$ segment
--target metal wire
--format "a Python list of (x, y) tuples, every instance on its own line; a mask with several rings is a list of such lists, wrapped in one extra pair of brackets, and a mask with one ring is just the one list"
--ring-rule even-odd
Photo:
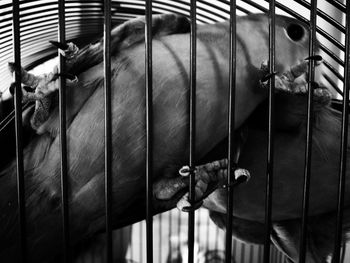
[(105, 116), (105, 150), (105, 202), (106, 246), (106, 259), (108, 263), (113, 262), (113, 245), (112, 230), (113, 232), (112, 223), (112, 155), (112, 113), (111, 74), (111, 4), (111, 0), (104, 0), (104, 70), (104, 90)]
[(322, 75), (332, 87), (335, 90), (342, 96), (343, 96), (343, 93), (336, 83), (334, 82), (332, 78), (331, 78), (326, 74), (322, 74)]
[(228, 103), (229, 107), (228, 116), (228, 165), (227, 188), (227, 207), (226, 230), (225, 257), (225, 262), (227, 263), (231, 262), (232, 254), (232, 242), (233, 200), (233, 192), (232, 185), (234, 178), (232, 178), (234, 173), (233, 169), (234, 167), (234, 133), (235, 111), (235, 95), (236, 73), (236, 7), (236, 0), (231, 0), (230, 3), (230, 58), (229, 65), (230, 69), (229, 74), (229, 99)]
[[(265, 210), (265, 232), (264, 255), (264, 263), (270, 263), (270, 231), (272, 223), (271, 221), (272, 207), (272, 199), (273, 177), (274, 139), (274, 101), (275, 79), (276, 78), (272, 77), (269, 82), (269, 97), (268, 104), (269, 102), (268, 113), (268, 131), (267, 160), (266, 183)], [(269, 7), (269, 68), (269, 72), (271, 73), (275, 72), (275, 1), (271, 0)]]
[(146, 101), (146, 236), (147, 258), (147, 263), (153, 263), (153, 229), (152, 206), (152, 195), (153, 191), (152, 185), (153, 163), (153, 111), (152, 106), (153, 102), (152, 87), (153, 89), (152, 82), (153, 77), (152, 66), (152, 0), (146, 0), (146, 15), (145, 50), (146, 48), (145, 57), (145, 69), (146, 81), (145, 85)]
[[(317, 9), (316, 11), (316, 15), (322, 18), (326, 21), (332, 25), (338, 30), (341, 32), (345, 33), (345, 29), (344, 26), (340, 25), (342, 24), (340, 23), (334, 19), (333, 18), (322, 11)], [(304, 0), (295, 0), (293, 1), (298, 3), (302, 6), (310, 10), (311, 8), (311, 4)]]
[(324, 0), (329, 3), (344, 13), (346, 12), (346, 6), (342, 3), (341, 3), (337, 0)]
[[(84, 28), (86, 28), (86, 21), (89, 19), (97, 22), (95, 27), (88, 26), (88, 30), (98, 31), (98, 26), (104, 20), (100, 8), (95, 7), (104, 3), (100, 1), (90, 1), (84, 4), (82, 8), (83, 12), (77, 11), (78, 1), (72, 1), (66, 9), (66, 17), (72, 18), (74, 16), (87, 18), (80, 21), (84, 23)], [(200, 3), (197, 10), (200, 11), (197, 16), (198, 22), (203, 22), (214, 21), (225, 18), (224, 11), (222, 7), (229, 4), (229, 1), (224, 0), (210, 1), (198, 0), (197, 3)], [(22, 36), (27, 35), (26, 39), (22, 39), (22, 51), (24, 55), (24, 65), (36, 60), (35, 56), (28, 57), (28, 55), (34, 53), (34, 49), (27, 46), (35, 46), (35, 50), (42, 50), (47, 48), (47, 44), (42, 41), (43, 32), (36, 30), (34, 33), (26, 27), (22, 27)], [(121, 6), (119, 1), (113, 1), (112, 6), (118, 11), (113, 13), (113, 19), (117, 19), (121, 17), (123, 21), (143, 12), (143, 1), (135, 1), (128, 3), (128, 7)], [(6, 38), (3, 44), (3, 54), (10, 58), (10, 53), (12, 48), (9, 44), (10, 34), (9, 30), (12, 17), (11, 15), (10, 4), (0, 4), (1, 8), (5, 9), (3, 22), (5, 26), (4, 30)], [(176, 12), (186, 14), (188, 9), (185, 1), (178, 6), (169, 1), (165, 4), (161, 1), (153, 1), (157, 6), (157, 12)], [(249, 0), (243, 0), (237, 4), (237, 10), (246, 13), (248, 8), (253, 8), (264, 12), (268, 10), (255, 1)], [(317, 28), (317, 32), (338, 48), (344, 52), (345, 46), (321, 28)], [(275, 6), (303, 21), (307, 21), (302, 15), (297, 13), (293, 10), (283, 5), (282, 1), (278, 1)], [(29, 11), (34, 5), (24, 7), (27, 11), (21, 18), (21, 22), (28, 22), (35, 23), (38, 19), (36, 16), (34, 20), (31, 16), (35, 13)], [(345, 4), (342, 4), (341, 1), (329, 0), (325, 0), (329, 6), (333, 6), (342, 12), (345, 12)], [(83, 32), (76, 30), (80, 23), (72, 23), (67, 30), (68, 36), (78, 33), (81, 34), (86, 34), (86, 29)], [(56, 10), (51, 8), (52, 4), (38, 3), (39, 5), (44, 7), (47, 12)], [(55, 34), (54, 25), (50, 22), (44, 25), (50, 25), (49, 32)], [(332, 23), (333, 17), (323, 16), (322, 20)], [(298, 0), (302, 4), (307, 7), (309, 5), (308, 1)], [(28, 0), (25, 3), (31, 3), (36, 1)], [(220, 9), (220, 14), (214, 13)], [(209, 7), (216, 8), (210, 11)], [(5, 69), (0, 66), (0, 71)], [(5, 79), (8, 77), (4, 74)], [(44, 16), (47, 14), (39, 14)], [(341, 25), (338, 22), (338, 27)], [(47, 21), (53, 21), (49, 19)]]
[[(334, 68), (331, 64), (326, 61), (324, 61), (323, 64), (336, 76), (339, 80), (344, 81), (344, 77), (337, 71), (338, 70)], [(343, 92), (339, 93), (342, 94), (342, 93)]]
[[(343, 101), (342, 118), (341, 141), (339, 172), (338, 198), (337, 209), (336, 231), (335, 234), (335, 245), (333, 254), (333, 258), (332, 262), (336, 263), (340, 262), (340, 255), (342, 240), (343, 209), (344, 202), (346, 171), (348, 137), (349, 111), (349, 96), (350, 74), (350, 47), (349, 49), (350, 41), (350, 5), (348, 2), (346, 9), (346, 32), (345, 47), (346, 47), (344, 60), (345, 64), (344, 71), (344, 80)], [(342, 248), (345, 250), (345, 247)]]
[[(310, 59), (309, 62), (308, 94), (307, 115), (306, 139), (305, 158), (304, 176), (302, 212), (301, 230), (301, 234), (299, 254), (299, 262), (301, 263), (305, 262), (306, 255), (307, 235), (308, 214), (309, 204), (310, 181), (311, 175), (311, 166), (312, 144), (312, 126), (313, 118), (312, 114), (313, 110), (313, 93), (314, 89), (313, 85), (315, 77), (314, 66), (314, 60)], [(311, 0), (310, 27), (309, 50), (309, 56), (315, 55), (316, 45), (316, 29), (317, 7), (317, 0)]]
[[(158, 218), (159, 222), (159, 234), (158, 232), (159, 236), (158, 234), (159, 243), (157, 244), (159, 244), (159, 248), (161, 248), (162, 234), (163, 236), (162, 225), (162, 214), (159, 214)], [(158, 255), (159, 261), (162, 262), (162, 251), (163, 253), (162, 249), (157, 249), (159, 250), (158, 253), (159, 251)]]
[[(15, 109), (11, 111), (5, 118), (1, 120), (0, 125), (0, 132), (7, 128), (10, 123), (12, 123), (12, 122), (15, 118)], [(32, 105), (28, 102), (29, 103), (24, 104), (22, 107), (22, 112)]]
[(347, 241), (345, 240), (343, 241), (342, 242), (341, 256), (340, 261), (342, 263), (344, 263), (345, 257), (347, 252), (346, 251)]
[[(59, 109), (60, 131), (60, 149), (61, 187), (61, 194), (62, 202), (61, 211), (62, 215), (63, 235), (63, 262), (67, 263), (70, 262), (71, 255), (70, 254), (70, 243), (69, 220), (68, 193), (68, 189), (67, 156), (67, 146), (66, 123), (66, 82), (65, 78), (60, 78), (59, 83)], [(65, 0), (59, 0), (58, 5), (58, 14), (59, 18), (58, 29), (58, 41), (64, 43), (65, 41)], [(59, 72), (65, 72), (66, 65), (65, 64), (65, 59), (60, 53), (58, 54), (59, 60)]]
[[(21, 103), (22, 99), (21, 80), (21, 74), (20, 70), (15, 70), (15, 114), (16, 160), (17, 182), (18, 213), (19, 223), (19, 239), (20, 262), (27, 263), (27, 247), (26, 238), (27, 230), (26, 225), (25, 202), (24, 168), (23, 159), (23, 141), (22, 118), (22, 108)], [(19, 0), (13, 0), (13, 14), (12, 18), (13, 22), (13, 38), (14, 58), (14, 62), (18, 69), (21, 64), (21, 50), (20, 27), (20, 16), (19, 11), (20, 5)]]
[(323, 51), (335, 61), (338, 65), (343, 66), (344, 66), (344, 63), (342, 59), (332, 51), (328, 48), (325, 46), (321, 44), (319, 44)]
[[(196, 131), (195, 126), (196, 114), (195, 109), (196, 111), (196, 59), (197, 53), (196, 46), (197, 42), (196, 35), (196, 22), (197, 15), (196, 4), (196, 0), (191, 0), (191, 4), (190, 17), (191, 21), (190, 44), (190, 85), (189, 100), (190, 98), (189, 107), (189, 148), (189, 166), (191, 167), (190, 172), (189, 200), (192, 207), (194, 207), (195, 201), (195, 176), (194, 172), (195, 158), (195, 135)], [(191, 209), (190, 213), (189, 211), (188, 222), (188, 262), (192, 263), (194, 259), (194, 247), (195, 225), (195, 211)]]

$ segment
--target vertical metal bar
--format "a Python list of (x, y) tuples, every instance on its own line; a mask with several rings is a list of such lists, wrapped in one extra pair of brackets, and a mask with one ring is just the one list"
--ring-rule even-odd
[[(143, 249), (144, 247), (142, 242), (140, 242), (139, 253), (139, 262), (144, 262), (143, 259)], [(145, 222), (141, 222), (140, 224), (139, 222), (140, 232), (140, 239), (138, 240), (144, 240), (143, 237), (143, 223)]]
[[(189, 200), (192, 207), (193, 207), (195, 202), (195, 176), (194, 172), (195, 158), (195, 121), (196, 117), (195, 113), (196, 105), (196, 58), (197, 53), (196, 46), (197, 42), (196, 35), (196, 0), (191, 0), (190, 7), (191, 28), (190, 37), (190, 85), (189, 100), (190, 98), (189, 107), (190, 120), (189, 129), (189, 157), (190, 175)], [(195, 222), (195, 211), (191, 210), (189, 213), (188, 222), (189, 231), (188, 232), (188, 262), (193, 263), (194, 257), (194, 244)]]
[[(70, 237), (69, 226), (69, 218), (68, 195), (68, 189), (67, 156), (67, 146), (66, 123), (66, 81), (64, 78), (60, 78), (59, 83), (59, 107), (60, 129), (60, 154), (61, 182), (62, 214), (63, 236), (63, 262), (67, 263), (70, 262), (70, 246), (69, 242)], [(59, 19), (58, 30), (58, 38), (59, 42), (65, 43), (65, 0), (59, 0), (58, 5), (58, 15)], [(59, 72), (65, 72), (66, 65), (65, 64), (65, 58), (58, 52), (59, 62)]]
[(254, 261), (253, 262), (254, 255), (254, 251), (255, 253), (254, 248), (254, 247), (255, 246), (251, 245), (249, 247), (249, 263), (253, 263)]
[(220, 228), (216, 227), (215, 236), (215, 249), (217, 252), (219, 245), (218, 247), (218, 243), (219, 241), (218, 242), (219, 238), (219, 229)]
[(246, 262), (245, 257), (245, 243), (242, 242), (241, 244), (240, 255), (240, 261), (242, 262)]
[(172, 211), (171, 209), (168, 214), (169, 216), (168, 220), (169, 224), (169, 229), (168, 240), (168, 244), (169, 252), (168, 254), (170, 257), (171, 259), (172, 248), (171, 244), (171, 240), (173, 229)]
[(129, 247), (129, 254), (131, 259), (135, 259), (134, 254), (134, 248), (132, 240), (133, 240), (133, 233), (135, 230), (135, 225), (133, 225), (131, 226), (130, 235), (130, 240), (128, 245)]
[(233, 240), (233, 245), (232, 250), (231, 250), (233, 255), (233, 259), (235, 259), (236, 254), (237, 255), (236, 251), (237, 253), (238, 241), (237, 240)]
[(282, 259), (283, 254), (279, 251), (278, 252), (278, 261), (276, 262), (281, 263), (283, 262), (283, 257)]
[(159, 249), (158, 247), (159, 251), (159, 262), (163, 262), (162, 259), (162, 233), (163, 235), (162, 230), (162, 214), (159, 214)]
[(344, 204), (345, 184), (346, 173), (347, 149), (348, 142), (349, 106), (349, 96), (350, 74), (350, 33), (350, 4), (347, 2), (346, 9), (346, 14), (345, 55), (344, 60), (345, 64), (344, 69), (344, 83), (343, 98), (342, 121), (341, 138), (340, 161), (338, 193), (337, 214), (336, 227), (335, 244), (332, 262), (340, 262), (340, 255), (342, 240), (343, 209)]
[(258, 260), (259, 263), (263, 261), (262, 253), (262, 249), (263, 250), (261, 245), (259, 245), (258, 250), (257, 256)]
[[(309, 62), (308, 94), (307, 115), (306, 139), (305, 160), (304, 175), (303, 198), (303, 209), (302, 213), (301, 234), (300, 246), (299, 255), (299, 262), (301, 263), (305, 262), (306, 257), (307, 229), (308, 219), (309, 199), (309, 195), (311, 172), (311, 165), (312, 145), (312, 141), (313, 103), (313, 84), (315, 76), (314, 71), (314, 60), (310, 59)], [(310, 18), (310, 22), (309, 55), (311, 56), (315, 55), (316, 35), (316, 29), (317, 7), (317, 0), (311, 0)]]
[[(181, 235), (181, 233), (182, 219), (181, 215), (178, 216), (177, 227), (177, 236), (180, 237)], [(179, 241), (177, 244), (177, 250), (180, 251), (180, 247), (181, 245)]]
[(229, 107), (228, 112), (228, 161), (227, 192), (227, 206), (226, 231), (225, 254), (225, 262), (227, 263), (232, 262), (232, 241), (233, 201), (233, 190), (231, 186), (234, 179), (232, 175), (234, 173), (233, 169), (234, 165), (234, 150), (233, 146), (234, 140), (234, 133), (235, 111), (235, 95), (236, 73), (236, 0), (230, 0), (230, 48), (229, 71), (229, 99), (228, 103)]
[(152, 185), (153, 163), (153, 111), (152, 107), (153, 103), (152, 84), (153, 77), (152, 64), (152, 0), (146, 0), (146, 7), (145, 48), (145, 65), (146, 83), (145, 87), (146, 99), (146, 210), (146, 231), (147, 263), (153, 263), (153, 229), (152, 206)]
[[(206, 244), (205, 248), (208, 252), (210, 250), (209, 246), (210, 234), (210, 218), (211, 217), (207, 216), (206, 225)], [(197, 233), (198, 239), (197, 237), (198, 243), (198, 244), (202, 244), (201, 243), (199, 239), (200, 234), (199, 232), (200, 226), (198, 223), (197, 227)], [(197, 220), (199, 222), (200, 221), (200, 217), (198, 215)]]
[[(274, 100), (275, 80), (273, 76), (269, 82), (269, 96), (268, 119), (268, 134), (267, 157), (266, 186), (265, 207), (265, 232), (264, 255), (264, 263), (270, 263), (270, 232), (272, 221), (271, 223), (272, 207), (273, 180), (274, 150)], [(268, 16), (269, 24), (269, 72), (271, 73), (275, 72), (275, 1), (271, 0), (269, 7), (269, 18)]]
[(104, 0), (104, 69), (104, 92), (105, 114), (105, 150), (105, 204), (106, 244), (107, 242), (106, 251), (106, 257), (108, 263), (113, 261), (113, 253), (112, 222), (112, 115), (112, 107), (111, 103), (112, 99), (111, 88), (111, 58), (110, 54), (111, 44), (111, 0)]
[(346, 249), (347, 243), (348, 242), (344, 241), (342, 243), (341, 255), (340, 262), (343, 263), (344, 263), (346, 254), (347, 254)]
[(195, 233), (196, 232), (195, 234), (198, 245), (199, 244), (201, 243), (200, 240), (200, 235), (199, 231), (201, 222), (200, 217), (201, 216), (198, 216), (195, 221), (196, 221), (196, 229)]
[[(16, 70), (15, 75), (15, 119), (16, 153), (17, 184), (18, 211), (19, 225), (19, 239), (20, 262), (27, 262), (26, 226), (25, 203), (25, 194), (24, 175), (23, 152), (23, 141), (22, 118), (22, 110), (21, 103), (22, 99), (21, 80), (21, 74), (20, 70)], [(14, 58), (14, 62), (17, 68), (20, 68), (21, 64), (21, 56), (20, 23), (20, 15), (19, 11), (20, 7), (19, 0), (13, 0), (13, 26), (12, 30), (13, 38)]]

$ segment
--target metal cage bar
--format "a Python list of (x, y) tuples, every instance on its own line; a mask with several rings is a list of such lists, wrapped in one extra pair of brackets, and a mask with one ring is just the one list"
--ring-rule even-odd
[[(345, 28), (336, 20), (322, 11), (317, 9), (316, 10), (316, 15), (321, 18), (325, 19), (326, 21), (332, 25), (338, 30), (343, 33), (345, 33)], [(295, 0), (293, 1), (308, 9), (311, 9), (311, 4), (304, 0)]]
[[(191, 0), (190, 7), (190, 18), (191, 22), (190, 41), (190, 75), (189, 106), (189, 157), (190, 175), (189, 198), (190, 204), (193, 209), (195, 202), (195, 175), (194, 171), (195, 159), (195, 144), (196, 122), (196, 74), (197, 76), (196, 67), (196, 63), (197, 51), (196, 47), (197, 43), (197, 36), (196, 32), (197, 26), (196, 27), (197, 9), (196, 11), (197, 5), (196, 0)], [(192, 208), (189, 213), (188, 220), (188, 229), (189, 227), (188, 236), (188, 262), (191, 263), (194, 261), (194, 251), (195, 217), (195, 212)]]
[(324, 0), (329, 3), (335, 7), (337, 8), (344, 13), (346, 12), (346, 6), (345, 6), (346, 4), (341, 3), (337, 0)]
[[(21, 103), (22, 99), (21, 80), (21, 74), (20, 70), (15, 70), (15, 99), (14, 103), (15, 107), (15, 120), (16, 154), (17, 187), (18, 210), (19, 226), (19, 242), (20, 262), (24, 263), (27, 262), (27, 248), (26, 235), (27, 231), (26, 227), (25, 200), (24, 170), (23, 151), (23, 140), (22, 117), (22, 110)], [(17, 68), (20, 68), (21, 62), (21, 50), (20, 27), (20, 13), (19, 15), (20, 5), (19, 0), (13, 0), (13, 15), (12, 19), (13, 23), (13, 40), (14, 58), (14, 62)]]
[[(345, 48), (346, 46), (344, 61), (345, 65), (344, 70), (344, 81), (343, 98), (342, 119), (341, 140), (340, 159), (340, 163), (338, 192), (337, 215), (336, 225), (335, 240), (335, 245), (333, 254), (333, 258), (332, 262), (336, 263), (340, 262), (340, 257), (342, 237), (343, 212), (345, 189), (346, 172), (347, 164), (346, 166), (347, 155), (348, 135), (349, 113), (349, 101), (350, 67), (350, 6), (349, 2), (346, 7), (346, 31)], [(345, 249), (343, 246), (343, 250)]]
[(153, 163), (153, 96), (152, 92), (153, 88), (152, 81), (153, 81), (152, 58), (152, 0), (146, 0), (146, 17), (145, 40), (145, 71), (146, 81), (145, 85), (146, 105), (146, 236), (147, 258), (147, 263), (153, 263), (153, 228), (152, 205), (152, 195), (153, 189), (152, 185)]
[(234, 166), (234, 133), (235, 111), (235, 99), (236, 77), (236, 29), (236, 0), (230, 0), (230, 54), (229, 69), (230, 67), (229, 76), (229, 98), (228, 103), (229, 107), (228, 116), (228, 162), (227, 185), (227, 208), (226, 231), (225, 256), (225, 262), (227, 263), (231, 262), (232, 254), (232, 238), (233, 204), (233, 190), (232, 185), (234, 178), (232, 179), (234, 171), (233, 172)]
[[(312, 133), (313, 131), (312, 126), (313, 118), (312, 114), (313, 110), (313, 102), (314, 80), (315, 79), (314, 64), (315, 64), (313, 59), (309, 59), (308, 91), (307, 116), (306, 138), (305, 159), (304, 175), (303, 196), (302, 207), (301, 232), (299, 255), (299, 262), (301, 263), (305, 262), (306, 258), (307, 234), (308, 215), (309, 205), (310, 179), (311, 177), (311, 166), (312, 144)], [(316, 48), (316, 30), (317, 8), (317, 0), (311, 0), (310, 21), (309, 56), (314, 56)]]
[[(60, 160), (61, 178), (60, 176), (61, 184), (61, 200), (62, 204), (61, 209), (62, 216), (63, 236), (63, 262), (67, 263), (70, 262), (70, 243), (69, 220), (68, 193), (68, 183), (67, 160), (67, 150), (66, 117), (66, 80), (61, 77), (59, 81), (59, 111), (60, 141)], [(60, 0), (58, 3), (58, 41), (63, 43), (67, 40), (65, 38), (66, 33), (65, 28), (65, 0)], [(59, 64), (59, 72), (65, 72), (66, 65), (64, 56), (58, 52)]]
[(343, 92), (341, 90), (333, 80), (333, 79), (328, 76), (329, 75), (323, 74), (322, 75), (325, 79), (332, 87), (335, 91), (336, 91), (342, 96), (343, 96)]
[(104, 54), (103, 52), (104, 60), (104, 90), (105, 118), (105, 125), (104, 129), (105, 143), (104, 147), (105, 153), (105, 213), (106, 235), (106, 262), (111, 263), (113, 260), (113, 247), (112, 230), (113, 232), (112, 223), (112, 106), (111, 71), (111, 4), (111, 0), (104, 0)]
[[(271, 218), (272, 212), (273, 174), (274, 144), (274, 101), (275, 79), (273, 75), (269, 82), (268, 110), (268, 134), (267, 143), (268, 141), (267, 150), (267, 163), (266, 180), (265, 213), (265, 232), (264, 255), (264, 263), (270, 263), (270, 233), (272, 222)], [(271, 0), (269, 7), (269, 14), (268, 18), (269, 22), (269, 70), (270, 74), (275, 73), (275, 1)]]

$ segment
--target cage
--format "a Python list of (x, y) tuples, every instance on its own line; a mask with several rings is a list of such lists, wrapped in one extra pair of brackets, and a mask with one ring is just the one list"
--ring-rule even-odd
[[(63, 59), (49, 42), (53, 40), (72, 41), (80, 47), (104, 37), (105, 43), (110, 44), (110, 29), (134, 18), (146, 16), (146, 59), (148, 63), (157, 50), (152, 51), (149, 39), (151, 19), (151, 15), (173, 13), (187, 16), (191, 24), (191, 48), (192, 62), (196, 59), (195, 34), (193, 30), (196, 26), (225, 21), (233, 17), (257, 13), (264, 13), (269, 17), (270, 37), (276, 25), (272, 18), (276, 15), (292, 17), (309, 25), (319, 42), (319, 47), (323, 62), (317, 69), (315, 79), (330, 90), (332, 97), (332, 107), (347, 115), (346, 100), (342, 104), (343, 94), (347, 94), (346, 86), (348, 82), (348, 30), (349, 4), (344, 0), (293, 0), (289, 1), (245, 0), (238, 1), (212, 0), (191, 1), (187, 0), (145, 0), (101, 1), (1, 0), (0, 5), (1, 15), (0, 28), (0, 63), (1, 89), (4, 93), (14, 80), (12, 75), (8, 73), (8, 62), (19, 60), (19, 64), (36, 74), (49, 73), (53, 65), (59, 64), (61, 69), (64, 67)], [(106, 142), (106, 175), (106, 232), (80, 242), (74, 247), (70, 246), (69, 222), (73, 219), (69, 215), (68, 195), (69, 175), (67, 177), (67, 147), (61, 147), (62, 221), (63, 233), (58, 237), (63, 239), (62, 250), (52, 257), (54, 262), (173, 262), (290, 262), (289, 258), (268, 242), (263, 245), (250, 245), (235, 239), (231, 240), (211, 221), (207, 210), (201, 209), (189, 215), (173, 210), (152, 217), (149, 213), (150, 194), (147, 190), (147, 220), (112, 232), (111, 209), (110, 175), (111, 150)], [(1, 122), (2, 133), (9, 123), (17, 143), (11, 149), (5, 148), (1, 158), (17, 155), (18, 223), (17, 240), (20, 245), (16, 253), (21, 255), (16, 260), (24, 262), (31, 258), (26, 243), (26, 214), (24, 192), (23, 161), (20, 157), (23, 147), (18, 120), (23, 112), (19, 109), (20, 99), (16, 94), (14, 105), (18, 104), (10, 117), (4, 116)], [(339, 161), (340, 172), (339, 189), (343, 189), (339, 194), (338, 214), (337, 221), (341, 226), (342, 210), (345, 187), (346, 155), (346, 142), (347, 127), (342, 134), (343, 146), (339, 151), (344, 161)], [(333, 262), (349, 262), (350, 256), (346, 251), (346, 243), (337, 242), (334, 249)], [(65, 108), (67, 101), (60, 92), (60, 129), (65, 130)], [(308, 239), (302, 233), (300, 252), (300, 262), (307, 262), (305, 247)], [(152, 169), (152, 145), (148, 144), (147, 161), (148, 169)], [(275, 40), (272, 36), (269, 46), (269, 59), (273, 58), (275, 52), (272, 47)], [(106, 112), (110, 111), (108, 100), (110, 83), (106, 82)], [(105, 60), (106, 80), (111, 62), (106, 51)], [(111, 128), (111, 116), (106, 114), (106, 131)], [(60, 136), (62, 145), (67, 144), (67, 138), (64, 131)], [(303, 216), (302, 227), (306, 228), (308, 216)], [(148, 115), (151, 108), (147, 108), (146, 119), (152, 121), (152, 114)], [(271, 228), (271, 218), (266, 218), (268, 230)], [(307, 214), (308, 208), (304, 197), (304, 205), (303, 212)], [(189, 165), (193, 167), (193, 156), (190, 152)], [(303, 191), (308, 192), (309, 182), (305, 182)], [(307, 170), (310, 164), (306, 164), (306, 180), (311, 173)], [(231, 38), (236, 41), (236, 33), (231, 31)], [(105, 141), (112, 140), (107, 131)], [(195, 72), (195, 64), (191, 65), (191, 73)], [(17, 84), (15, 89), (18, 93), (22, 88)], [(148, 64), (147, 71), (152, 70), (152, 64)], [(306, 162), (311, 156), (310, 151), (305, 158)], [(305, 145), (312, 145), (309, 138)], [(146, 186), (152, 188), (148, 179)], [(147, 133), (146, 137), (150, 140), (152, 136)], [(7, 237), (1, 244), (11, 239)], [(145, 86), (151, 89), (152, 83)], [(233, 52), (232, 42), (231, 47), (231, 56)], [(267, 174), (273, 175), (270, 169)], [(266, 212), (271, 213), (271, 208)], [(229, 253), (227, 247), (231, 247)]]

